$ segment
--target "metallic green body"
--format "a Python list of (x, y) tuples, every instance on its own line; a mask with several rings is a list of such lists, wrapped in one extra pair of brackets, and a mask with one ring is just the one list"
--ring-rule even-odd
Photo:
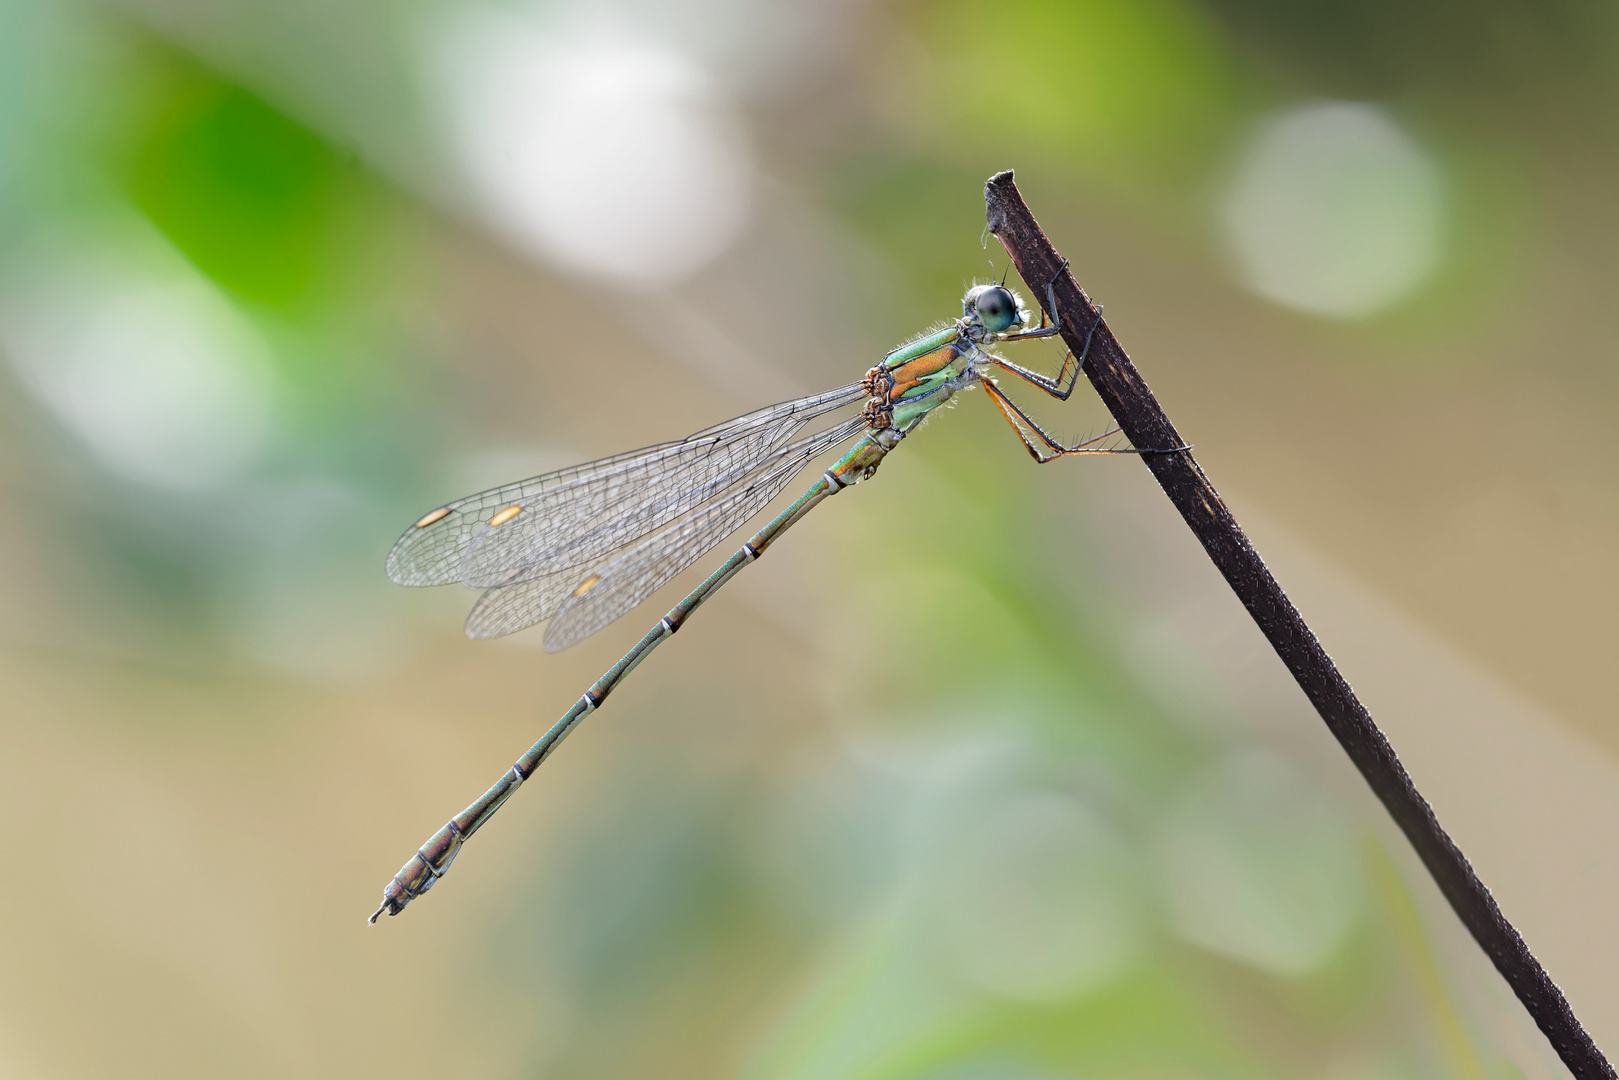
[(909, 342), (887, 355), (882, 364), (895, 380), (888, 397), (893, 425), (902, 431), (909, 431), (934, 409), (946, 403), (955, 392), (971, 380), (970, 370), (979, 347), (962, 324), (957, 323)]
[(574, 704), (488, 791), (433, 835), (403, 867), (386, 888), (382, 905), (369, 919), (373, 924), (381, 914), (396, 915), (413, 899), (429, 890), (448, 870), (462, 844), (488, 820), (585, 716), (597, 709), (616, 686), (663, 641), (674, 634), (691, 614), (747, 564), (759, 558), (772, 542), (827, 497), (872, 476), (888, 452), (903, 438), (903, 428), (866, 433), (796, 501), (757, 533), (677, 605)]
[(759, 558), (770, 544), (826, 497), (872, 476), (887, 453), (957, 391), (983, 378), (978, 369), (993, 359), (980, 347), (987, 339), (1004, 340), (1003, 330), (1022, 317), (1009, 293), (996, 311), (998, 320), (988, 325), (973, 302), (990, 286), (977, 286), (966, 295), (963, 318), (893, 350), (867, 376), (864, 386), (871, 396), (864, 414), (868, 427), (851, 448), (797, 500), (750, 539), (676, 606), (617, 663), (607, 671), (487, 792), (444, 826), (406, 863), (385, 890), (383, 902), (370, 921), (384, 914), (397, 915), (411, 900), (427, 891), (448, 869), (464, 841), (478, 830), (586, 715), (596, 710), (622, 679), (686, 621), (710, 597), (747, 564)]
[(953, 323), (936, 331), (924, 335), (893, 350), (883, 360), (883, 366), (892, 369), (933, 352), (955, 341), (961, 334), (960, 326)]

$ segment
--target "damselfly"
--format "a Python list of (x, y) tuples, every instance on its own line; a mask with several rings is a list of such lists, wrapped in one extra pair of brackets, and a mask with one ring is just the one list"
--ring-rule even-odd
[[(979, 384), (1040, 464), (1069, 454), (1135, 452), (1097, 445), (1118, 429), (1070, 446), (1048, 434), (996, 384), (995, 374), (1008, 372), (1060, 401), (1071, 396), (1101, 315), (1088, 330), (1078, 360), (1069, 349), (1055, 377), (1012, 364), (993, 349), (1003, 343), (1050, 337), (1059, 333), (1052, 279), (1039, 326), (1029, 328), (1030, 315), (1016, 294), (1001, 284), (977, 284), (965, 293), (961, 318), (893, 350), (858, 383), (750, 413), (678, 440), (551, 473), (463, 498), (424, 515), (396, 542), (385, 563), (391, 580), (406, 585), (464, 584), (485, 590), (468, 617), (465, 630), (474, 639), (498, 636), (550, 619), (543, 641), (548, 652), (565, 649), (601, 629), (646, 599), (769, 504), (810, 460), (854, 438), (857, 442), (792, 504), (748, 540), (597, 681), (491, 788), (426, 842), (388, 885), (372, 923), (384, 912), (395, 916), (445, 874), (463, 842), (481, 827), (585, 716), (598, 708), (617, 684), (726, 582), (825, 498), (872, 476), (885, 456), (956, 393)], [(863, 401), (861, 414), (800, 437), (813, 422)]]

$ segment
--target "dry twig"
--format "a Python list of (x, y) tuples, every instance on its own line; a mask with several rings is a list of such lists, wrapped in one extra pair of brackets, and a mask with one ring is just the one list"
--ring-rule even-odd
[[(1262, 561), (1192, 455), (1183, 442), (1141, 376), (1063, 262), (1025, 204), (1009, 170), (993, 176), (985, 186), (988, 227), (1006, 247), (1021, 277), (1044, 303), (1047, 283), (1055, 279), (1054, 300), (1064, 339), (1076, 355), (1086, 355), (1084, 371), (1122, 430), (1136, 448), (1165, 450), (1140, 456), (1358, 769), (1409, 840), (1459, 917), (1494, 963), (1574, 1076), (1582, 1080), (1614, 1080), (1616, 1073), (1573, 1014), (1567, 1002), (1440, 824), (1376, 724)], [(1086, 336), (1096, 327), (1085, 353)]]

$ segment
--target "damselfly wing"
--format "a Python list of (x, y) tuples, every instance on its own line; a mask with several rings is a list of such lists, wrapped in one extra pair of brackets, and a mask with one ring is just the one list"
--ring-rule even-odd
[[(464, 584), (484, 590), (467, 619), (466, 632), (476, 638), (500, 636), (550, 619), (544, 642), (550, 652), (571, 647), (633, 609), (765, 508), (810, 461), (854, 439), (855, 443), (796, 500), (749, 540), (678, 604), (566, 712), (486, 793), (439, 830), (395, 876), (371, 920), (398, 913), (444, 874), (461, 846), (529, 776), (583, 717), (598, 708), (618, 683), (734, 575), (823, 499), (873, 475), (885, 455), (958, 392), (981, 385), (1037, 462), (1072, 454), (1134, 452), (1096, 445), (1114, 432), (1070, 446), (1055, 440), (997, 385), (995, 373), (1007, 373), (1062, 401), (1071, 395), (1086, 355), (1068, 353), (1057, 376), (1043, 375), (1005, 360), (993, 348), (1002, 343), (1054, 336), (1057, 324), (1026, 329), (1029, 315), (1012, 290), (990, 283), (967, 291), (962, 317), (889, 353), (861, 382), (761, 409), (677, 440), (509, 484), (454, 501), (423, 516), (399, 538), (385, 562), (389, 578), (406, 585)], [(861, 413), (801, 434), (818, 420), (863, 401)], [(1047, 311), (1055, 310), (1047, 285)]]

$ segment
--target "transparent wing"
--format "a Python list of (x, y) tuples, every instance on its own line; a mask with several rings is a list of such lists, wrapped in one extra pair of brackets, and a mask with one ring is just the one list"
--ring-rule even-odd
[[(512, 579), (542, 575), (529, 567), (536, 547), (544, 551), (575, 537), (607, 508), (621, 504), (631, 493), (684, 470), (674, 481), (706, 486), (728, 472), (733, 480), (812, 419), (860, 399), (865, 393), (857, 383), (827, 392), (768, 407), (708, 428), (682, 440), (664, 443), (502, 486), (459, 499), (427, 515), (400, 537), (387, 557), (386, 573), (396, 583), (417, 586), (447, 584), (462, 580), (462, 564), (474, 539), (482, 533), (496, 533), (486, 523), (499, 512), (514, 505), (522, 509), (507, 524), (526, 518), (522, 531), (529, 546), (496, 544), (478, 565), (478, 579), (499, 579), (518, 571)], [(555, 528), (531, 528), (536, 521), (555, 515)], [(503, 562), (503, 570), (487, 569)], [(648, 529), (662, 524), (654, 518)]]
[(567, 592), (543, 639), (547, 651), (558, 652), (577, 644), (637, 606), (760, 511), (788, 485), (808, 460), (863, 430), (866, 422), (858, 418), (793, 445), (795, 451), (739, 490), (702, 507), (609, 561), (584, 580), (590, 585)]
[[(583, 583), (601, 576), (622, 550), (610, 552), (593, 566), (577, 567), (506, 586), (486, 590), (469, 614), (465, 629), (470, 638), (489, 638), (511, 633), (552, 617)], [(776, 459), (760, 469), (733, 497), (746, 497), (751, 508), (738, 523), (758, 512), (811, 458), (861, 431), (864, 423), (857, 418), (783, 449)], [(680, 563), (674, 574), (714, 546), (726, 533), (719, 534)], [(640, 601), (636, 599), (616, 612), (614, 619)], [(704, 506), (691, 516), (708, 512)], [(592, 593), (602, 581), (598, 580), (591, 588)], [(652, 545), (659, 537), (645, 542)], [(672, 529), (658, 535), (667, 536)]]
[[(464, 630), (474, 639), (502, 636), (551, 617), (581, 582), (588, 580), (590, 568), (608, 563), (616, 554), (679, 514), (667, 512), (667, 502), (684, 503), (687, 511), (738, 483), (747, 483), (750, 473), (737, 477), (726, 476), (704, 488), (704, 498), (691, 491), (677, 492), (675, 499), (642, 505), (614, 518), (604, 513), (605, 523), (552, 553), (545, 570), (531, 564), (508, 572), (506, 583), (489, 587), (470, 612)], [(788, 444), (754, 467), (752, 478), (756, 483), (764, 473), (787, 462), (796, 461), (793, 472), (805, 462), (803, 444)], [(535, 554), (536, 563), (544, 553)]]
[(806, 424), (804, 417), (794, 415), (726, 437), (708, 436), (681, 446), (680, 453), (653, 466), (605, 476), (586, 493), (574, 490), (524, 501), (522, 512), (496, 526), (477, 525), (457, 572), (464, 583), (477, 588), (499, 586), (587, 564), (651, 531), (727, 489), (779, 449)]
[(503, 587), (487, 589), (480, 597), (469, 614), (465, 624), (465, 631), (468, 637), (476, 639), (494, 638), (515, 632), (549, 618), (587, 576), (575, 568), (540, 578), (534, 578)]

